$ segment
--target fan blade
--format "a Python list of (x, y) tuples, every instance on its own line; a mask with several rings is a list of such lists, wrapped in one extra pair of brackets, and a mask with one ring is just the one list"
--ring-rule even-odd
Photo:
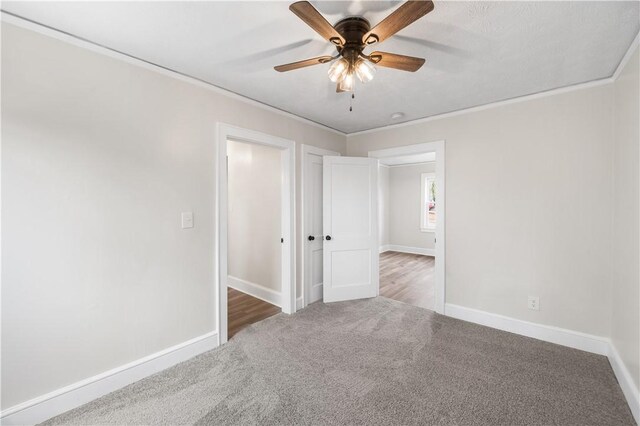
[(379, 66), (397, 69), (405, 71), (414, 72), (421, 68), (425, 61), (425, 59), (421, 58), (407, 56), (384, 52), (374, 51), (369, 56), (369, 60)]
[(290, 5), (289, 9), (325, 39), (334, 44), (340, 46), (344, 46), (345, 40), (323, 16), (307, 1), (299, 1)]
[(377, 42), (381, 42), (430, 12), (434, 9), (434, 5), (432, 1), (408, 1), (393, 12), (367, 33), (362, 38), (363, 43), (369, 45)]
[(284, 72), (306, 67), (315, 65), (322, 64), (329, 62), (335, 58), (328, 56), (321, 56), (292, 63), (275, 66), (274, 69), (279, 72)]

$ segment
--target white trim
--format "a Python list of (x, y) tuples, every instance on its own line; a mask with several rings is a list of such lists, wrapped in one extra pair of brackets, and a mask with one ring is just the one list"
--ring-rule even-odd
[[(445, 140), (438, 140), (440, 141), (429, 142), (382, 149), (368, 152), (368, 156), (379, 159), (382, 158), (405, 156), (416, 154), (420, 154), (437, 151), (440, 145), (444, 145)], [(436, 163), (439, 161), (436, 157)]]
[(296, 309), (297, 311), (302, 309), (306, 306), (303, 306), (303, 297), (301, 296), (296, 299)]
[(630, 45), (622, 59), (611, 77), (612, 82), (618, 79), (622, 71), (632, 56), (636, 49), (640, 43), (640, 31), (634, 39)]
[(596, 80), (589, 82), (553, 89), (541, 92), (512, 98), (485, 104), (444, 113), (404, 122), (346, 134), (347, 140), (351, 137), (395, 129), (453, 117), (461, 115), (490, 109), (503, 106), (542, 98), (579, 90), (591, 88), (613, 83), (613, 78), (610, 77), (602, 79)]
[(301, 144), (301, 203), (302, 209), (301, 216), (301, 233), (299, 243), (303, 250), (301, 262), (302, 296), (302, 307), (306, 307), (310, 298), (311, 284), (311, 271), (306, 269), (306, 265), (310, 264), (311, 261), (307, 238), (309, 232), (305, 227), (310, 222), (311, 208), (307, 205), (311, 199), (307, 195), (309, 191), (308, 185), (311, 183), (308, 176), (307, 159), (307, 155), (330, 156), (340, 156), (340, 153), (320, 148), (311, 145)]
[(445, 310), (446, 286), (446, 276), (445, 272), (446, 262), (446, 236), (445, 232), (446, 226), (446, 194), (445, 169), (446, 165), (445, 158), (445, 140), (438, 140), (440, 141), (429, 142), (391, 148), (372, 151), (368, 151), (368, 156), (379, 159), (431, 152), (436, 152), (436, 183), (440, 196), (440, 200), (436, 206), (436, 210), (438, 217), (435, 233), (435, 302), (434, 309), (437, 313), (444, 314)]
[(640, 392), (636, 386), (633, 379), (612, 342), (607, 338), (588, 334), (567, 329), (530, 322), (475, 309), (447, 303), (445, 307), (445, 315), (462, 320), (536, 339), (601, 355), (607, 356), (613, 371), (629, 406), (636, 423), (640, 424)]
[(607, 338), (587, 334), (557, 327), (539, 324), (492, 313), (475, 309), (447, 303), (445, 309), (445, 315), (455, 318), (498, 329), (529, 337), (601, 355), (607, 355), (609, 351), (609, 342)]
[(459, 115), (511, 104), (599, 86), (612, 83), (618, 78), (620, 73), (628, 61), (634, 49), (639, 44), (638, 39), (640, 34), (636, 36), (614, 72), (610, 77), (562, 87), (485, 104), (395, 124), (349, 133), (338, 130), (308, 119), (238, 94), (210, 83), (146, 61), (79, 37), (9, 13), (1, 10), (1, 21), (31, 30), (39, 33), (97, 53), (157, 72), (169, 77), (177, 79), (212, 91), (240, 101), (298, 121), (316, 127), (344, 136), (348, 139), (349, 137), (408, 126)]
[(228, 275), (227, 286), (239, 291), (259, 299), (276, 306), (281, 307), (281, 293), (261, 285)]
[(281, 202), (281, 225), (283, 242), (281, 255), (282, 263), (281, 275), (282, 279), (281, 308), (284, 313), (291, 314), (296, 311), (295, 254), (296, 247), (295, 236), (295, 142), (255, 131), (241, 128), (222, 123), (217, 123), (217, 133), (216, 146), (217, 150), (216, 185), (216, 235), (215, 239), (216, 247), (216, 264), (218, 272), (216, 278), (216, 287), (218, 304), (217, 319), (221, 344), (226, 343), (228, 337), (227, 310), (228, 253), (227, 230), (228, 223), (227, 148), (227, 143), (229, 139), (273, 147), (281, 150), (281, 189), (282, 193)]
[(383, 251), (391, 251), (412, 254), (431, 256), (436, 257), (436, 250), (434, 249), (397, 245), (389, 244), (391, 245), (382, 246), (386, 249)]
[(185, 361), (193, 357), (218, 347), (220, 343), (218, 333), (214, 331), (173, 346), (142, 358), (64, 387), (1, 411), (2, 425), (15, 425), (36, 424), (75, 408), (116, 390)]
[(640, 31), (634, 39), (612, 75), (609, 77), (548, 90), (489, 103), (439, 114), (395, 124), (383, 126), (379, 127), (346, 134), (347, 139), (352, 136), (356, 136), (405, 127), (418, 124), (452, 117), (469, 113), (481, 111), (512, 104), (566, 93), (578, 90), (587, 89), (613, 83), (615, 82), (640, 43)]
[(393, 168), (404, 167), (408, 167), (419, 166), (432, 163), (435, 163), (435, 161), (421, 161), (423, 162), (418, 162), (402, 164), (388, 165), (384, 165), (387, 167)]
[(390, 247), (392, 247), (388, 244), (386, 245), (381, 245), (379, 248), (379, 253), (383, 253), (391, 250)]
[(625, 397), (628, 403), (633, 416), (637, 424), (640, 424), (640, 391), (635, 384), (631, 374), (626, 367), (614, 345), (611, 341), (609, 347), (608, 358), (615, 375)]
[(247, 97), (220, 87), (208, 82), (147, 61), (99, 44), (83, 38), (18, 16), (5, 11), (1, 11), (1, 21), (9, 23), (73, 45), (78, 47), (138, 66), (161, 74), (208, 90), (279, 115), (290, 118), (302, 123), (326, 130), (346, 137), (346, 133), (319, 123)]

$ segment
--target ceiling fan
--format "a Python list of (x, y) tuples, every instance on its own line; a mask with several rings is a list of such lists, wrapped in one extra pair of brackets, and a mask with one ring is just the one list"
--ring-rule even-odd
[(418, 71), (424, 63), (426, 59), (385, 52), (375, 51), (367, 55), (363, 52), (366, 47), (383, 41), (435, 9), (432, 1), (407, 1), (378, 24), (372, 28), (367, 20), (361, 17), (349, 17), (341, 20), (333, 26), (307, 1), (299, 1), (290, 5), (289, 9), (325, 39), (336, 46), (337, 56), (322, 56), (282, 65), (274, 67), (276, 71), (284, 72), (315, 65), (328, 63), (337, 59), (328, 70), (329, 77), (332, 82), (337, 83), (337, 92), (352, 92), (354, 88), (354, 74), (361, 81), (365, 83), (373, 79), (375, 72), (375, 65), (412, 72)]

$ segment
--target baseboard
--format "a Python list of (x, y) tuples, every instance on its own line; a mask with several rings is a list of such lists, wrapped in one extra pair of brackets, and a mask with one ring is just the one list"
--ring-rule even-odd
[(116, 368), (92, 377), (83, 380), (4, 410), (0, 415), (2, 425), (29, 425), (38, 423), (68, 411), (144, 378), (219, 346), (219, 337), (217, 332), (211, 332)]
[(608, 338), (601, 337), (566, 329), (529, 322), (453, 304), (445, 304), (445, 315), (455, 318), (533, 338), (601, 355), (607, 356), (620, 386), (632, 412), (637, 424), (640, 424), (640, 393), (631, 375), (619, 355), (615, 347)]
[(640, 425), (640, 391), (636, 386), (631, 374), (626, 367), (613, 343), (609, 343), (609, 349), (608, 358), (615, 375), (626, 399), (628, 403), (636, 423)]
[(388, 245), (381, 245), (379, 248), (379, 253), (383, 253), (387, 251), (390, 251), (390, 245), (386, 244)]
[(391, 245), (382, 246), (386, 249), (383, 251), (392, 251), (413, 254), (417, 254), (421, 255), (434, 256), (435, 258), (436, 253), (435, 249), (429, 249), (425, 248), (397, 245), (389, 244)]
[(605, 356), (609, 354), (609, 340), (606, 338), (552, 326), (543, 325), (483, 311), (447, 303), (445, 306), (445, 315), (455, 318), (533, 338)]
[(259, 284), (254, 283), (229, 275), (227, 282), (227, 286), (262, 300), (279, 307), (281, 307), (281, 294), (274, 290), (265, 287)]
[(302, 297), (298, 297), (296, 300), (296, 311), (297, 311), (303, 308), (303, 299)]

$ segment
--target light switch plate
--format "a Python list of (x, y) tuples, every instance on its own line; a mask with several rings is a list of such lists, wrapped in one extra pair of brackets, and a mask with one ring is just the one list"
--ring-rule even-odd
[(181, 217), (181, 221), (182, 227), (183, 229), (190, 228), (194, 228), (193, 212), (182, 212)]

